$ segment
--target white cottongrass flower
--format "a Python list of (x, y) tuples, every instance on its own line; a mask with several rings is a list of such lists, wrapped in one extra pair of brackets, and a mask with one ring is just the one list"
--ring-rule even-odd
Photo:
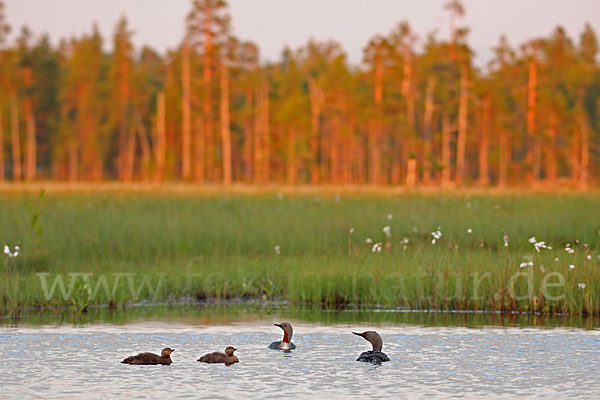
[(280, 245), (276, 245), (274, 248), (275, 253), (278, 255), (280, 254)]
[(556, 259), (555, 257), (555, 262), (558, 262), (559, 260), (558, 256)]
[(470, 228), (468, 228), (467, 231), (467, 233), (471, 234), (472, 233), (472, 229)]
[(4, 249), (3, 250), (6, 255), (11, 258), (14, 258), (18, 256), (20, 252), (20, 248), (17, 244), (14, 248), (14, 251), (11, 251), (10, 247), (8, 245), (4, 245)]
[(591, 255), (587, 255), (586, 257), (589, 261), (590, 260), (592, 259)]
[(403, 244), (407, 244), (409, 243), (409, 239), (408, 237), (404, 237), (401, 242)]
[(587, 288), (586, 287), (586, 284), (584, 283), (579, 283), (578, 286), (578, 288), (583, 289)]
[(521, 268), (528, 267), (528, 266), (533, 267), (534, 263), (531, 261), (527, 262), (524, 262), (520, 263), (519, 267)]
[(575, 269), (575, 265), (571, 264), (570, 266), (569, 264), (569, 269), (571, 270)]
[(380, 242), (376, 242), (372, 247), (372, 252), (381, 252), (382, 250), (382, 243)]
[(573, 254), (575, 252), (574, 249), (570, 248), (565, 248), (565, 251), (570, 254)]
[(434, 244), (442, 237), (441, 229), (439, 226), (436, 231), (432, 232), (431, 235), (433, 238), (431, 243)]
[(537, 242), (535, 237), (532, 237), (528, 239), (529, 243), (535, 244)]
[(365, 243), (370, 244), (374, 241), (370, 238), (366, 238)]
[(509, 238), (507, 234), (505, 232), (503, 238), (504, 243), (504, 247), (508, 247), (509, 245)]
[(386, 236), (390, 237), (391, 235), (391, 227), (388, 225), (383, 227), (383, 232), (384, 232)]
[(354, 229), (352, 226), (349, 230), (349, 234), (353, 234), (355, 230)]
[(387, 219), (390, 220), (392, 220), (393, 219), (393, 215), (390, 213), (387, 214)]
[(534, 243), (534, 247), (537, 253), (538, 252), (540, 251), (540, 248), (551, 249), (551, 247), (547, 246), (544, 241), (539, 241), (541, 242), (536, 242)]

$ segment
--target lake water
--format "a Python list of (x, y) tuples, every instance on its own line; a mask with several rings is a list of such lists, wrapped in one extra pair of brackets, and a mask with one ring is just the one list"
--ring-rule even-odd
[[(591, 329), (572, 327), (537, 327), (508, 323), (503, 326), (471, 323), (482, 315), (435, 314), (436, 324), (394, 322), (393, 319), (432, 318), (430, 313), (418, 313), (345, 310), (331, 313), (334, 317), (313, 321), (285, 308), (235, 308), (230, 312), (222, 312), (198, 308), (169, 308), (166, 313), (144, 309), (121, 312), (133, 318), (75, 320), (24, 320), (17, 323), (6, 321), (0, 328), (0, 351), (4, 358), (0, 366), (0, 397), (5, 398), (241, 398), (324, 397), (333, 398), (366, 397), (421, 398), (477, 397), (486, 398), (600, 398), (600, 332), (593, 321)], [(392, 360), (379, 366), (356, 362), (357, 355), (370, 348), (367, 342), (350, 332), (376, 329), (384, 338), (384, 350)], [(144, 351), (158, 352), (166, 346), (176, 348), (171, 366), (133, 366), (119, 363), (124, 357)], [(289, 353), (266, 349), (268, 343), (281, 338), (281, 330), (271, 324), (289, 319), (294, 325), (294, 341), (299, 349)], [(240, 363), (232, 366), (202, 364), (195, 361), (204, 353), (223, 350), (228, 344), (236, 347)], [(286, 318), (288, 313), (297, 318)]]

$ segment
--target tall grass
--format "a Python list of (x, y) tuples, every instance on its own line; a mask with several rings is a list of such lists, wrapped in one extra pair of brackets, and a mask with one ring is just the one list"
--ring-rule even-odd
[[(420, 309), (449, 309), (531, 311), (545, 313), (600, 314), (600, 258), (600, 197), (593, 194), (527, 195), (365, 195), (327, 194), (281, 195), (276, 193), (203, 195), (113, 192), (51, 193), (39, 199), (33, 194), (4, 193), (0, 201), (0, 245), (21, 245), (21, 254), (13, 259), (0, 254), (2, 314), (14, 313), (24, 306), (52, 309), (67, 306), (82, 310), (91, 305), (238, 297), (278, 299), (324, 305), (375, 304)], [(57, 286), (51, 297), (44, 294), (43, 278), (49, 289), (57, 276), (61, 276), (67, 289), (73, 276), (73, 291), (64, 297)], [(536, 252), (528, 238), (533, 237), (553, 247)], [(439, 227), (443, 236), (432, 245), (432, 234)], [(382, 252), (372, 252), (373, 244), (381, 242)], [(111, 291), (98, 285), (102, 275)], [(391, 236), (384, 234), (383, 227), (390, 226)], [(574, 253), (564, 251), (568, 243)], [(504, 234), (508, 237), (508, 248), (504, 243)], [(519, 266), (531, 261), (533, 266)]]

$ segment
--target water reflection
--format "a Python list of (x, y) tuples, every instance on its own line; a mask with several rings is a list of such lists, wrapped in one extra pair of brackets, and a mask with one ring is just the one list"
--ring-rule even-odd
[(480, 312), (415, 311), (402, 309), (376, 308), (358, 308), (328, 309), (316, 306), (302, 306), (271, 302), (251, 302), (247, 303), (224, 302), (220, 303), (179, 304), (167, 305), (163, 304), (111, 309), (105, 308), (90, 308), (86, 314), (60, 313), (38, 313), (33, 310), (22, 314), (18, 319), (7, 317), (0, 319), (0, 325), (7, 326), (36, 325), (57, 325), (70, 324), (77, 326), (106, 323), (119, 325), (142, 321), (160, 321), (164, 323), (173, 323), (195, 325), (208, 325), (213, 324), (226, 325), (234, 323), (264, 321), (271, 323), (291, 319), (308, 323), (316, 323), (326, 325), (342, 324), (401, 325), (412, 325), (434, 327), (459, 327), (476, 328), (493, 326), (498, 327), (525, 327), (548, 328), (564, 327), (581, 328), (589, 330), (600, 328), (600, 317), (563, 316), (547, 316), (510, 313), (511, 314)]

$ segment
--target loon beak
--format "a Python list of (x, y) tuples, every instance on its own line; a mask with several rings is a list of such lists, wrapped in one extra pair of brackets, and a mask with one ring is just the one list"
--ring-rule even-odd
[(351, 332), (356, 335), (364, 338), (364, 334), (363, 333)]
[(281, 324), (273, 324), (276, 326), (282, 328)]
[(171, 352), (174, 352), (175, 350), (176, 349), (171, 349)]

